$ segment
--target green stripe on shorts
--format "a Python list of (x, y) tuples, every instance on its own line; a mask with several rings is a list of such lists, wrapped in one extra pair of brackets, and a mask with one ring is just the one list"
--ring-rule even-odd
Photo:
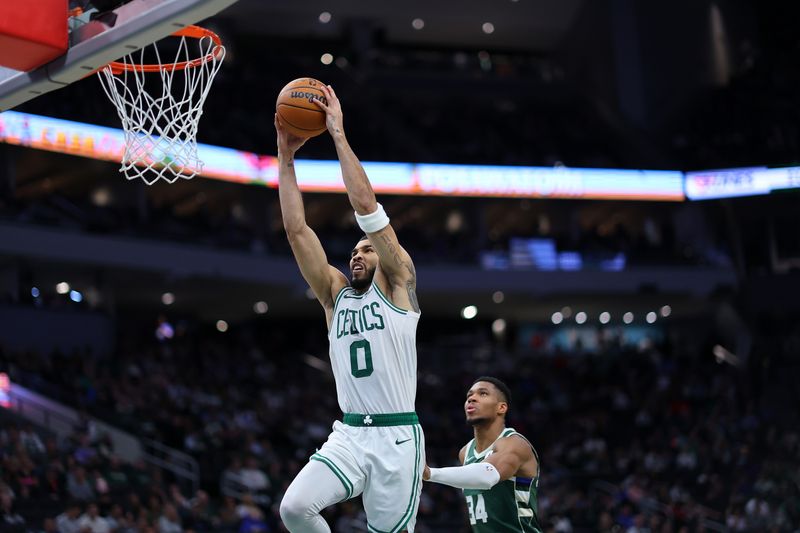
[(328, 466), (339, 479), (346, 490), (347, 494), (343, 501), (352, 497), (353, 491), (353, 487), (352, 483), (342, 471), (336, 466), (334, 462), (318, 453), (316, 453), (311, 456), (310, 460), (316, 460)]
[(368, 524), (368, 529), (374, 533), (398, 533), (404, 530), (414, 513), (414, 506), (415, 500), (419, 498), (419, 477), (420, 471), (419, 467), (420, 453), (420, 445), (419, 426), (414, 424), (413, 428), (415, 444), (415, 463), (414, 478), (412, 484), (411, 493), (407, 507), (399, 522), (390, 531), (386, 532), (378, 529)]

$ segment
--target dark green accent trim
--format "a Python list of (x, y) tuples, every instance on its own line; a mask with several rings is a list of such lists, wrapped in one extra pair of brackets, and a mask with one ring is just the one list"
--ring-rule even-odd
[[(382, 427), (395, 426), (414, 425), (419, 424), (418, 415), (414, 412), (409, 412), (405, 413), (368, 414), (344, 413), (342, 421), (346, 425), (358, 427)], [(366, 418), (369, 418), (369, 422), (365, 423)]]
[(335, 314), (336, 308), (345, 291), (350, 288), (352, 288), (346, 285), (337, 293), (337, 295), (335, 299), (333, 311), (335, 316)]
[(378, 295), (390, 308), (399, 313), (405, 315), (409, 312), (400, 308), (391, 303), (387, 297), (383, 293), (380, 289), (376, 282), (374, 286)]
[[(539, 455), (537, 451), (530, 441), (523, 435), (512, 428), (508, 428), (512, 432), (507, 436), (513, 436), (515, 435), (523, 439), (531, 448), (537, 463), (537, 475), (531, 480), (534, 481), (539, 480), (541, 467)], [(536, 485), (538, 486), (538, 482)]]
[(331, 470), (339, 479), (342, 483), (347, 493), (344, 501), (351, 498), (353, 493), (353, 487), (352, 483), (342, 471), (337, 467), (333, 461), (317, 453), (316, 453), (311, 456), (310, 460), (316, 460), (328, 466)]
[(360, 294), (356, 293), (355, 289), (353, 289), (353, 293), (351, 294), (346, 295), (343, 297), (350, 299), (361, 299), (368, 294), (372, 285), (367, 290)]
[(419, 425), (414, 425), (413, 430), (415, 442), (415, 468), (410, 499), (406, 509), (399, 522), (390, 531), (386, 532), (380, 530), (368, 524), (368, 528), (375, 533), (398, 533), (402, 531), (410, 520), (414, 513), (414, 504), (415, 498), (419, 499), (418, 488), (420, 471), (419, 467), (420, 453)]
[(498, 440), (502, 439), (517, 433), (513, 428), (504, 428), (495, 440), (485, 449), (481, 452), (477, 452), (476, 448), (476, 444), (473, 438), (472, 444), (473, 442), (472, 448), (473, 454), (475, 458), (483, 460), (489, 450), (491, 450)]
[[(352, 342), (350, 346), (351, 374), (356, 378), (368, 377), (373, 373), (374, 369), (372, 359), (372, 355), (370, 343), (365, 339), (361, 339)], [(365, 368), (361, 369), (358, 368), (358, 348), (364, 348), (365, 364)]]
[(420, 458), (420, 450), (421, 446), (420, 439), (419, 426), (414, 424), (413, 429), (415, 441), (415, 465), (416, 465), (409, 502), (406, 510), (400, 523), (393, 528), (391, 533), (397, 533), (402, 532), (414, 513), (414, 506), (415, 498), (419, 499), (418, 489), (420, 470), (419, 466)]

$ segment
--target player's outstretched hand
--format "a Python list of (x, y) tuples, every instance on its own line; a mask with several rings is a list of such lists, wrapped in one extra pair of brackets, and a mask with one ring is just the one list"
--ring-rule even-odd
[(274, 123), (277, 134), (277, 145), (278, 155), (284, 155), (293, 156), (296, 151), (306, 142), (307, 138), (300, 137), (293, 134), (283, 128), (276, 112), (274, 116)]
[(326, 102), (324, 102), (319, 99), (313, 99), (311, 100), (326, 113), (326, 125), (329, 132), (332, 136), (344, 135), (343, 120), (343, 113), (340, 102), (333, 89), (330, 85), (322, 85), (321, 89), (325, 96)]

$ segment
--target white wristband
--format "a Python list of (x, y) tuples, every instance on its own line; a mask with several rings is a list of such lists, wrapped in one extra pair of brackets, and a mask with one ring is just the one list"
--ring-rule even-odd
[(375, 212), (365, 215), (361, 215), (355, 213), (356, 220), (360, 228), (366, 233), (373, 233), (379, 231), (389, 225), (390, 220), (383, 207), (380, 203), (377, 203), (377, 208)]
[(457, 488), (467, 489), (486, 490), (490, 489), (500, 481), (500, 476), (498, 471), (492, 464), (483, 462), (456, 467), (440, 468), (430, 468), (430, 474), (429, 481), (448, 485)]

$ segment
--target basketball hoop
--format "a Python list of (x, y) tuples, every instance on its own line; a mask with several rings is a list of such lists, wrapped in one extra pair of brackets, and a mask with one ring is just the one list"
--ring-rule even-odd
[[(141, 177), (149, 186), (161, 179), (173, 184), (179, 178), (190, 179), (202, 171), (203, 162), (198, 158), (196, 138), (198, 123), (203, 111), (202, 107), (214, 78), (220, 68), (225, 55), (225, 49), (219, 37), (212, 31), (196, 26), (188, 26), (171, 35), (179, 40), (174, 62), (162, 63), (157, 42), (102, 68), (98, 73), (105, 92), (116, 107), (123, 126), (125, 145), (120, 171), (130, 180)], [(146, 78), (151, 78), (146, 88)], [(197, 43), (196, 48), (189, 43)], [(148, 75), (156, 73), (161, 76)]]

